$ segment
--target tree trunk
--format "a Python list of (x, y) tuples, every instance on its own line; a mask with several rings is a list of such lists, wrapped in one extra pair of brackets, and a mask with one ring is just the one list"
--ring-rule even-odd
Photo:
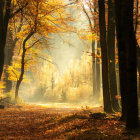
[(7, 30), (8, 26), (8, 25), (10, 14), (11, 0), (7, 0), (5, 3), (5, 0), (1, 0), (0, 5), (0, 81), (2, 76), (4, 64), (4, 51), (6, 43)]
[[(11, 65), (12, 65), (12, 58), (14, 54), (14, 49), (18, 40), (17, 36), (14, 40), (13, 37), (13, 35), (11, 30), (9, 28), (8, 33), (8, 37), (6, 42), (7, 42), (5, 49), (5, 53), (6, 57), (4, 62), (6, 66), (5, 71), (4, 69), (5, 78), (4, 76), (5, 87), (4, 92), (10, 92), (10, 91), (12, 87), (12, 81), (8, 79), (9, 75), (8, 70), (7, 72), (7, 67)], [(23, 24), (23, 15), (21, 14), (20, 20), (20, 24), (18, 29), (17, 32), (18, 33), (20, 32)]]
[(19, 88), (21, 83), (22, 82), (25, 70), (25, 63), (26, 49), (26, 42), (31, 38), (34, 33), (35, 32), (30, 32), (30, 34), (28, 34), (28, 36), (24, 39), (23, 44), (22, 50), (23, 48), (23, 50), (21, 62), (21, 71), (19, 79), (17, 80), (15, 94), (15, 103), (17, 103), (18, 95)]
[(111, 101), (109, 87), (109, 81), (108, 66), (108, 53), (107, 49), (106, 34), (105, 16), (105, 3), (104, 5), (105, 1), (104, 0), (100, 0), (98, 1), (99, 3), (99, 20), (100, 36), (100, 43), (101, 47), (102, 63), (102, 77), (103, 81), (102, 79), (103, 83), (103, 95), (104, 107), (104, 111), (108, 113), (112, 113), (113, 112), (111, 104)]
[(25, 56), (26, 50), (25, 46), (26, 42), (24, 40), (23, 46), (23, 50), (21, 64), (21, 71), (19, 79), (17, 80), (15, 94), (15, 103), (17, 103), (18, 95), (19, 88), (21, 83), (22, 82), (25, 70)]
[(118, 42), (119, 60), (119, 64), (120, 76), (120, 83), (122, 102), (122, 115), (126, 120), (126, 128), (129, 129), (134, 129), (138, 127), (138, 108), (137, 89), (137, 72), (136, 68), (137, 64), (137, 59), (136, 38), (134, 33), (133, 20), (133, 2), (135, 1), (123, 0), (125, 1), (120, 0), (116, 0), (115, 3), (116, 15), (117, 35)]
[(7, 67), (12, 65), (12, 58), (14, 54), (14, 50), (17, 40), (15, 39), (14, 41), (13, 38), (12, 33), (9, 29), (8, 33), (8, 37), (7, 42), (5, 49), (5, 53), (6, 57), (4, 61), (4, 63), (6, 66), (4, 70), (4, 76), (5, 74), (4, 79), (5, 86), (4, 91), (4, 92), (8, 93), (8, 91), (9, 93), (12, 87), (12, 82), (13, 81), (9, 80), (9, 74), (7, 70)]
[(108, 47), (109, 61), (109, 72), (110, 88), (111, 100), (112, 106), (114, 111), (119, 111), (120, 108), (119, 107), (118, 100), (116, 99), (117, 93), (117, 83), (116, 78), (115, 63), (115, 6), (113, 2), (112, 4), (112, 0), (108, 0), (108, 26), (107, 43)]
[(139, 74), (138, 85), (138, 90), (139, 88), (138, 92), (139, 98), (140, 96), (140, 49), (138, 45), (137, 50), (137, 69)]
[(15, 103), (18, 103), (18, 93), (20, 85), (22, 81), (22, 79), (21, 79), (17, 81), (15, 93)]
[[(93, 98), (96, 99), (97, 97), (96, 84), (97, 84), (96, 81), (96, 65), (95, 52), (95, 40), (92, 40), (92, 65), (93, 79)], [(95, 101), (96, 101), (96, 100), (95, 99)]]
[[(99, 57), (96, 57), (96, 76), (95, 74), (96, 78), (96, 89), (97, 95), (96, 93), (97, 97), (98, 101), (101, 93), (101, 82), (100, 73), (101, 75), (100, 70), (100, 64), (101, 62)], [(97, 56), (100, 56), (100, 52), (99, 52), (98, 48), (100, 48), (100, 44), (98, 40), (97, 43)]]

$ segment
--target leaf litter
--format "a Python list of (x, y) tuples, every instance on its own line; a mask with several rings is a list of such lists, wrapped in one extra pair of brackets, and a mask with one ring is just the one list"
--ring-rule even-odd
[(47, 140), (60, 140), (99, 140), (103, 139), (112, 140), (116, 139), (115, 140), (121, 139), (123, 140), (128, 139), (139, 140), (140, 138), (139, 130), (131, 131), (126, 131), (124, 122), (119, 121), (120, 113), (114, 114), (109, 114), (109, 115), (102, 112), (104, 110), (100, 107), (89, 109), (67, 109), (69, 108), (65, 109), (62, 108), (60, 109), (43, 107), (39, 106), (32, 105), (25, 105), (27, 106), (22, 106), (20, 109), (16, 108), (8, 108), (1, 110), (0, 111), (0, 140), (18, 140), (16, 139), (42, 140), (46, 139)]

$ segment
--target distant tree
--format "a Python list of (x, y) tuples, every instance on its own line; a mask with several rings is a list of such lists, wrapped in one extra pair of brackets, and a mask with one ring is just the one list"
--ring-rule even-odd
[(93, 79), (93, 96), (97, 102), (98, 102), (100, 94), (100, 82), (101, 84), (100, 77), (100, 58), (99, 58), (96, 56), (100, 55), (98, 50), (100, 47), (99, 41), (98, 38), (98, 22), (97, 15), (98, 17), (97, 10), (97, 2), (89, 0), (88, 0), (86, 4), (87, 4), (88, 8), (87, 8), (81, 3), (85, 1), (81, 1), (80, 5), (82, 5), (82, 9), (85, 14), (85, 15), (87, 18), (89, 25), (89, 27), (90, 31), (89, 31), (91, 35), (91, 42), (92, 51), (91, 53), (92, 59), (93, 75), (92, 73)]
[(115, 8), (117, 33), (118, 47), (119, 62), (120, 82), (121, 97), (122, 107), (122, 117), (125, 121), (126, 119), (126, 128), (129, 129), (134, 129), (138, 127), (138, 107), (137, 88), (137, 51), (136, 46), (137, 48), (136, 38), (134, 30), (133, 19), (133, 10), (134, 0), (116, 0), (115, 3)]
[(66, 93), (67, 92), (63, 90), (63, 89), (62, 87), (61, 99), (62, 102), (66, 102), (67, 98)]
[(102, 78), (101, 73), (101, 59), (100, 54), (101, 56), (100, 46), (100, 42), (98, 39), (97, 44), (97, 56), (99, 57), (96, 57), (96, 88), (97, 86), (96, 91), (98, 94), (98, 99), (100, 97), (101, 93), (101, 82), (102, 84), (101, 76)]
[[(114, 2), (113, 4), (112, 0), (109, 0), (107, 6), (108, 4), (108, 9), (104, 10), (108, 12), (105, 12), (104, 14), (106, 18), (107, 20), (108, 18), (108, 22), (104, 22), (105, 26), (107, 25), (106, 32), (107, 32), (105, 40), (106, 41), (107, 49), (106, 47), (107, 51), (108, 66), (106, 67), (102, 67), (102, 69), (106, 69), (107, 67), (109, 74), (108, 72), (109, 91), (109, 95), (111, 98), (111, 104), (114, 111), (119, 111), (119, 106), (117, 98), (116, 100), (117, 92), (117, 83), (116, 79), (115, 62), (115, 13)], [(83, 10), (88, 19), (90, 28), (92, 35), (92, 48), (93, 66), (93, 92), (94, 96), (98, 96), (99, 98), (100, 92), (100, 58), (97, 56), (101, 55), (99, 54), (100, 44), (98, 40), (99, 32), (99, 27), (98, 8), (98, 1), (93, 1), (90, 0), (86, 1), (86, 9), (83, 4)], [(97, 47), (95, 47), (95, 42), (97, 42)], [(96, 39), (95, 37), (95, 33), (97, 37)], [(103, 50), (102, 47), (101, 49)], [(108, 17), (107, 15), (108, 13)]]

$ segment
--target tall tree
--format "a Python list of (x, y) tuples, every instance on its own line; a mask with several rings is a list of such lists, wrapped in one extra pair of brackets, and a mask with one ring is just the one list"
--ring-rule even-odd
[(85, 8), (84, 4), (82, 4), (82, 0), (80, 4), (82, 5), (83, 12), (84, 12), (88, 20), (89, 24), (90, 31), (92, 38), (91, 44), (92, 48), (92, 59), (93, 75), (93, 97), (95, 98), (95, 102), (97, 99), (97, 103), (99, 101), (100, 91), (100, 82), (101, 84), (100, 79), (100, 58), (96, 57), (99, 55), (99, 51), (98, 50), (100, 47), (99, 40), (97, 39), (98, 33), (97, 26), (98, 28), (97, 12), (97, 2), (95, 2), (91, 0), (89, 0), (87, 4), (88, 6), (88, 8)]
[[(101, 94), (101, 81), (102, 83), (101, 76), (101, 58), (100, 57), (96, 57), (96, 88), (97, 86), (96, 91), (99, 98)], [(97, 56), (100, 56), (100, 52), (101, 54), (100, 49), (100, 43), (98, 39), (97, 44)]]
[(118, 49), (119, 61), (120, 81), (121, 98), (122, 106), (122, 117), (125, 118), (126, 122), (126, 128), (129, 129), (134, 129), (138, 127), (138, 107), (137, 88), (137, 51), (136, 46), (137, 48), (136, 38), (134, 30), (133, 21), (133, 8), (134, 0), (131, 1), (127, 0), (116, 0), (115, 3), (116, 24), (117, 30)]
[[(37, 1), (32, 0), (28, 5), (23, 11), (24, 18), (24, 22), (25, 26), (23, 26), (22, 32), (21, 32), (23, 40), (22, 45), (22, 52), (21, 61), (20, 74), (18, 78), (17, 76), (17, 80), (15, 94), (15, 102), (17, 102), (18, 96), (19, 88), (24, 78), (26, 58), (27, 52), (30, 48), (30, 50), (39, 42), (38, 39), (39, 37), (47, 38), (48, 34), (54, 32), (52, 33), (64, 32), (68, 32), (70, 29), (69, 25), (67, 23), (72, 21), (72, 18), (67, 13), (65, 9), (66, 4), (62, 1), (53, 2), (51, 1), (46, 2), (46, 0), (35, 0)], [(37, 51), (35, 53), (37, 56)], [(35, 40), (34, 42), (33, 44), (33, 40)], [(30, 41), (31, 39), (31, 43)]]
[[(111, 99), (111, 103), (114, 111), (118, 111), (119, 110), (119, 106), (117, 98), (116, 100), (117, 90), (116, 74), (115, 67), (115, 11), (114, 4), (111, 0), (108, 1), (108, 22), (107, 34), (107, 38), (105, 38), (107, 45), (107, 51), (108, 55), (107, 55), (109, 67), (108, 66), (109, 78), (109, 92)], [(99, 23), (97, 11), (98, 8), (96, 7), (98, 6), (97, 1), (94, 1), (88, 0), (87, 4), (88, 6), (88, 8), (84, 8), (84, 6), (83, 5), (83, 10), (88, 19), (92, 35), (93, 42), (92, 43), (93, 62), (93, 66), (94, 80), (93, 79), (94, 92), (93, 92), (96, 96), (98, 95), (99, 97), (100, 90), (100, 86), (99, 88), (100, 83), (99, 79), (100, 71), (100, 66), (99, 62), (97, 62), (99, 58), (97, 57), (95, 56), (98, 56), (99, 55), (95, 53), (97, 52), (98, 53), (99, 44), (97, 39), (97, 51), (95, 51), (95, 34), (99, 35), (99, 29), (98, 31)], [(103, 13), (106, 15), (107, 15), (107, 14)], [(95, 57), (97, 58), (95, 60)], [(105, 11), (107, 11), (106, 9)], [(104, 70), (104, 67), (103, 68)]]
[(102, 72), (103, 88), (103, 95), (104, 107), (104, 111), (108, 113), (114, 112), (112, 110), (111, 100), (109, 88), (109, 75), (108, 66), (109, 68), (108, 59), (108, 51), (107, 47), (106, 34), (105, 13), (105, 2), (104, 0), (100, 0), (98, 1), (99, 9), (99, 20), (100, 36), (100, 44), (101, 48), (102, 64)]
[(16, 43), (17, 42), (13, 40), (13, 35), (11, 30), (8, 30), (7, 36), (9, 36), (7, 38), (5, 50), (5, 54), (6, 56), (4, 60), (5, 67), (4, 70), (4, 79), (3, 79), (5, 87), (4, 90), (4, 92), (8, 93), (8, 91), (9, 93), (12, 87), (12, 81), (10, 80), (9, 79), (8, 66), (12, 65), (12, 58), (14, 54), (14, 50)]
[[(95, 40), (96, 41), (94, 37), (94, 20), (91, 20), (91, 19), (87, 11), (88, 10), (86, 10), (84, 5), (82, 5), (83, 12), (84, 12), (88, 20), (89, 24), (90, 31), (92, 35), (92, 40), (91, 44), (92, 50), (92, 63), (93, 75), (93, 97), (97, 97), (96, 86), (96, 62), (95, 55), (94, 56), (93, 54), (95, 54)], [(92, 14), (93, 14), (92, 10), (91, 13)]]
[(119, 106), (117, 98), (116, 100), (117, 92), (117, 82), (116, 78), (115, 63), (115, 5), (113, 1), (112, 0), (108, 0), (108, 21), (107, 36), (107, 45), (108, 49), (109, 61), (109, 76), (110, 90), (111, 100), (112, 106), (114, 110), (115, 111), (119, 111)]
[(8, 25), (10, 18), (14, 17), (15, 15), (21, 11), (22, 11), (22, 9), (28, 5), (28, 1), (27, 4), (25, 0), (24, 3), (25, 4), (21, 7), (15, 8), (17, 9), (12, 9), (11, 6), (11, 0), (1, 0), (0, 5), (0, 26), (1, 24), (0, 29), (0, 51), (1, 49), (0, 54), (0, 80), (3, 72), (4, 62), (4, 53), (6, 42), (7, 33)]
[(29, 39), (35, 34), (35, 30), (31, 30), (31, 31), (24, 40), (23, 43), (22, 50), (23, 50), (22, 54), (21, 65), (21, 72), (16, 84), (15, 97), (15, 101), (17, 104), (18, 94), (19, 89), (21, 82), (22, 82), (25, 71), (25, 58), (27, 49), (26, 48), (26, 44)]
[[(5, 54), (6, 56), (4, 62), (5, 66), (4, 73), (4, 78), (3, 80), (5, 85), (4, 92), (10, 92), (10, 91), (12, 87), (12, 82), (13, 81), (9, 80), (9, 76), (8, 67), (11, 66), (12, 66), (12, 59), (14, 54), (14, 50), (19, 39), (16, 35), (17, 34), (21, 31), (23, 24), (23, 16), (21, 11), (20, 19), (19, 24), (18, 23), (17, 27), (13, 26), (13, 23), (15, 26), (15, 23), (11, 22), (8, 22), (12, 25), (9, 27), (8, 28), (7, 37), (5, 49)], [(16, 18), (19, 19), (19, 18), (20, 17)], [(14, 19), (15, 21), (15, 18)]]
[(4, 63), (4, 52), (6, 41), (7, 32), (8, 24), (10, 16), (10, 12), (11, 8), (10, 10), (11, 4), (11, 0), (1, 0), (0, 5), (0, 80), (2, 75)]

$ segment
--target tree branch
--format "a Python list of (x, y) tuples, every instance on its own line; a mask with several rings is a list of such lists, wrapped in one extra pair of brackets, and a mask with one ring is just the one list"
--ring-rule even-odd
[(95, 30), (94, 29), (90, 18), (83, 4), (82, 6), (83, 10), (86, 15), (88, 19), (91, 31)]
[(30, 49), (31, 48), (43, 38), (39, 38), (41, 39), (36, 40), (30, 47), (26, 48), (26, 50)]
[(28, 1), (25, 5), (18, 9), (13, 13), (11, 14), (9, 18), (12, 18), (21, 11), (28, 5)]
[(16, 77), (18, 81), (18, 76), (17, 75), (14, 71), (13, 69), (12, 71)]

